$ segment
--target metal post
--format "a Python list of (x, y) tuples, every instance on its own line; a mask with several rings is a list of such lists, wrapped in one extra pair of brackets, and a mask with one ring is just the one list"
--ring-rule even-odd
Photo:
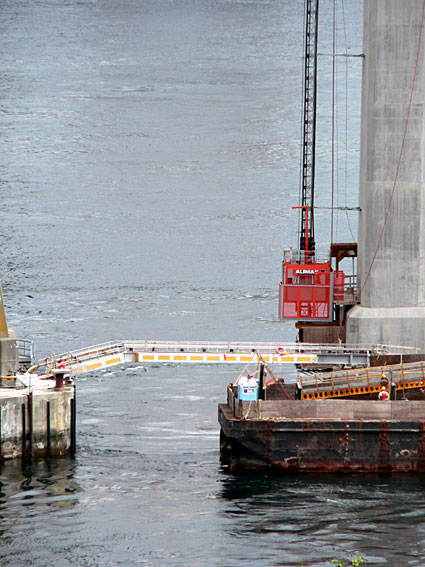
[(8, 329), (7, 324), (4, 307), (2, 290), (1, 283), (0, 281), (0, 338), (6, 338), (9, 336), (8, 333)]
[(264, 364), (260, 364), (259, 377), (259, 399), (265, 400), (266, 394), (264, 379), (264, 373), (265, 375), (264, 368)]
[(76, 451), (76, 388), (74, 384), (74, 396), (71, 400), (71, 444), (70, 449), (71, 455), (75, 455)]
[(51, 441), (50, 420), (50, 401), (47, 401), (46, 406), (46, 419), (47, 439), (47, 457), (50, 457), (51, 451)]
[(26, 457), (26, 406), (24, 402), (21, 406), (22, 429), (22, 457), (24, 461)]

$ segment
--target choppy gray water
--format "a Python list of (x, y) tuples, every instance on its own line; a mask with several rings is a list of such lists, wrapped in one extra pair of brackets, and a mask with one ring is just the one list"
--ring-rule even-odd
[[(9, 323), (20, 337), (35, 339), (39, 356), (119, 338), (286, 341), (295, 339), (293, 325), (277, 322), (277, 296), (282, 246), (296, 245), (297, 215), (290, 209), (298, 200), (303, 1), (193, 0), (3, 0), (0, 4), (0, 46), (2, 79), (0, 87), (1, 270)], [(219, 468), (217, 408), (237, 370), (233, 367), (134, 367), (87, 375), (78, 380), (78, 453), (76, 458), (36, 463), (25, 468), (13, 462), (0, 470), (0, 562), (2, 566), (211, 565), (327, 566), (334, 557), (348, 561), (360, 554), (368, 565), (423, 565), (425, 561), (425, 513), (423, 477), (232, 477)], [(338, 186), (339, 204), (357, 205), (361, 58), (349, 59), (347, 85), (344, 59), (339, 57)], [(332, 1), (321, 1), (318, 173), (318, 203), (325, 207), (330, 203), (330, 50)], [(361, 53), (361, 0), (345, 0), (345, 21), (339, 10), (340, 52)], [(316, 213), (319, 248), (329, 241), (329, 210)], [(350, 240), (357, 221), (342, 214), (336, 223), (341, 240)], [(345, 105), (349, 105), (348, 134), (345, 138)]]

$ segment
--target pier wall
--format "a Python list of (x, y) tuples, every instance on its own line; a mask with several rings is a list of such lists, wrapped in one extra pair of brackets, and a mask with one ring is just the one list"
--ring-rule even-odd
[(75, 391), (74, 386), (57, 389), (47, 389), (30, 391), (27, 389), (17, 390), (10, 388), (0, 388), (0, 461), (16, 458), (37, 457), (46, 457), (56, 455), (65, 455), (75, 451)]
[(363, 76), (359, 202), (360, 208), (358, 246), (361, 304), (350, 311), (346, 328), (346, 343), (356, 343), (405, 345), (419, 347), (421, 352), (425, 352), (425, 122), (425, 33), (421, 32), (423, 0), (364, 0)]

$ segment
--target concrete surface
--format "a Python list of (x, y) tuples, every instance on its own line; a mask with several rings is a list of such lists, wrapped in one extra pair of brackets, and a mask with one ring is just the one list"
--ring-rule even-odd
[[(350, 312), (346, 329), (346, 343), (370, 343), (399, 344), (419, 347), (421, 352), (425, 352), (425, 141), (424, 114), (425, 92), (424, 32), (422, 37), (407, 130), (403, 144), (404, 132), (408, 114), (421, 28), (423, 0), (364, 0), (364, 57), (362, 106), (360, 173), (360, 208), (358, 248), (359, 260), (359, 279), (361, 287), (361, 304)], [(394, 186), (391, 205), (380, 245), (374, 258)]]
[(74, 385), (56, 389), (54, 380), (43, 380), (33, 375), (30, 388), (26, 387), (21, 389), (9, 388), (0, 388), (0, 460), (6, 460), (16, 458), (39, 457), (46, 457), (52, 455), (63, 455), (71, 453), (75, 448), (75, 392)]

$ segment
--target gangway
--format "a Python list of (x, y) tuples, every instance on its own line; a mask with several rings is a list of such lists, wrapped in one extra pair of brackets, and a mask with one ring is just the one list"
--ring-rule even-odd
[(306, 400), (358, 396), (379, 393), (383, 385), (389, 389), (394, 388), (398, 390), (425, 389), (425, 361), (419, 362), (351, 369), (327, 373), (316, 373), (313, 378), (311, 374), (307, 377), (299, 376), (297, 382), (300, 399)]
[[(151, 363), (236, 364), (258, 362), (257, 352), (267, 363), (321, 366), (341, 365), (358, 366), (368, 366), (371, 356), (402, 352), (401, 347), (390, 347), (382, 345), (366, 346), (297, 343), (279, 344), (268, 342), (203, 342), (140, 340), (124, 340), (109, 342), (48, 357), (39, 362), (38, 367), (45, 366), (49, 369), (68, 368), (74, 375), (120, 364), (131, 363)], [(413, 352), (407, 348), (404, 352)]]

